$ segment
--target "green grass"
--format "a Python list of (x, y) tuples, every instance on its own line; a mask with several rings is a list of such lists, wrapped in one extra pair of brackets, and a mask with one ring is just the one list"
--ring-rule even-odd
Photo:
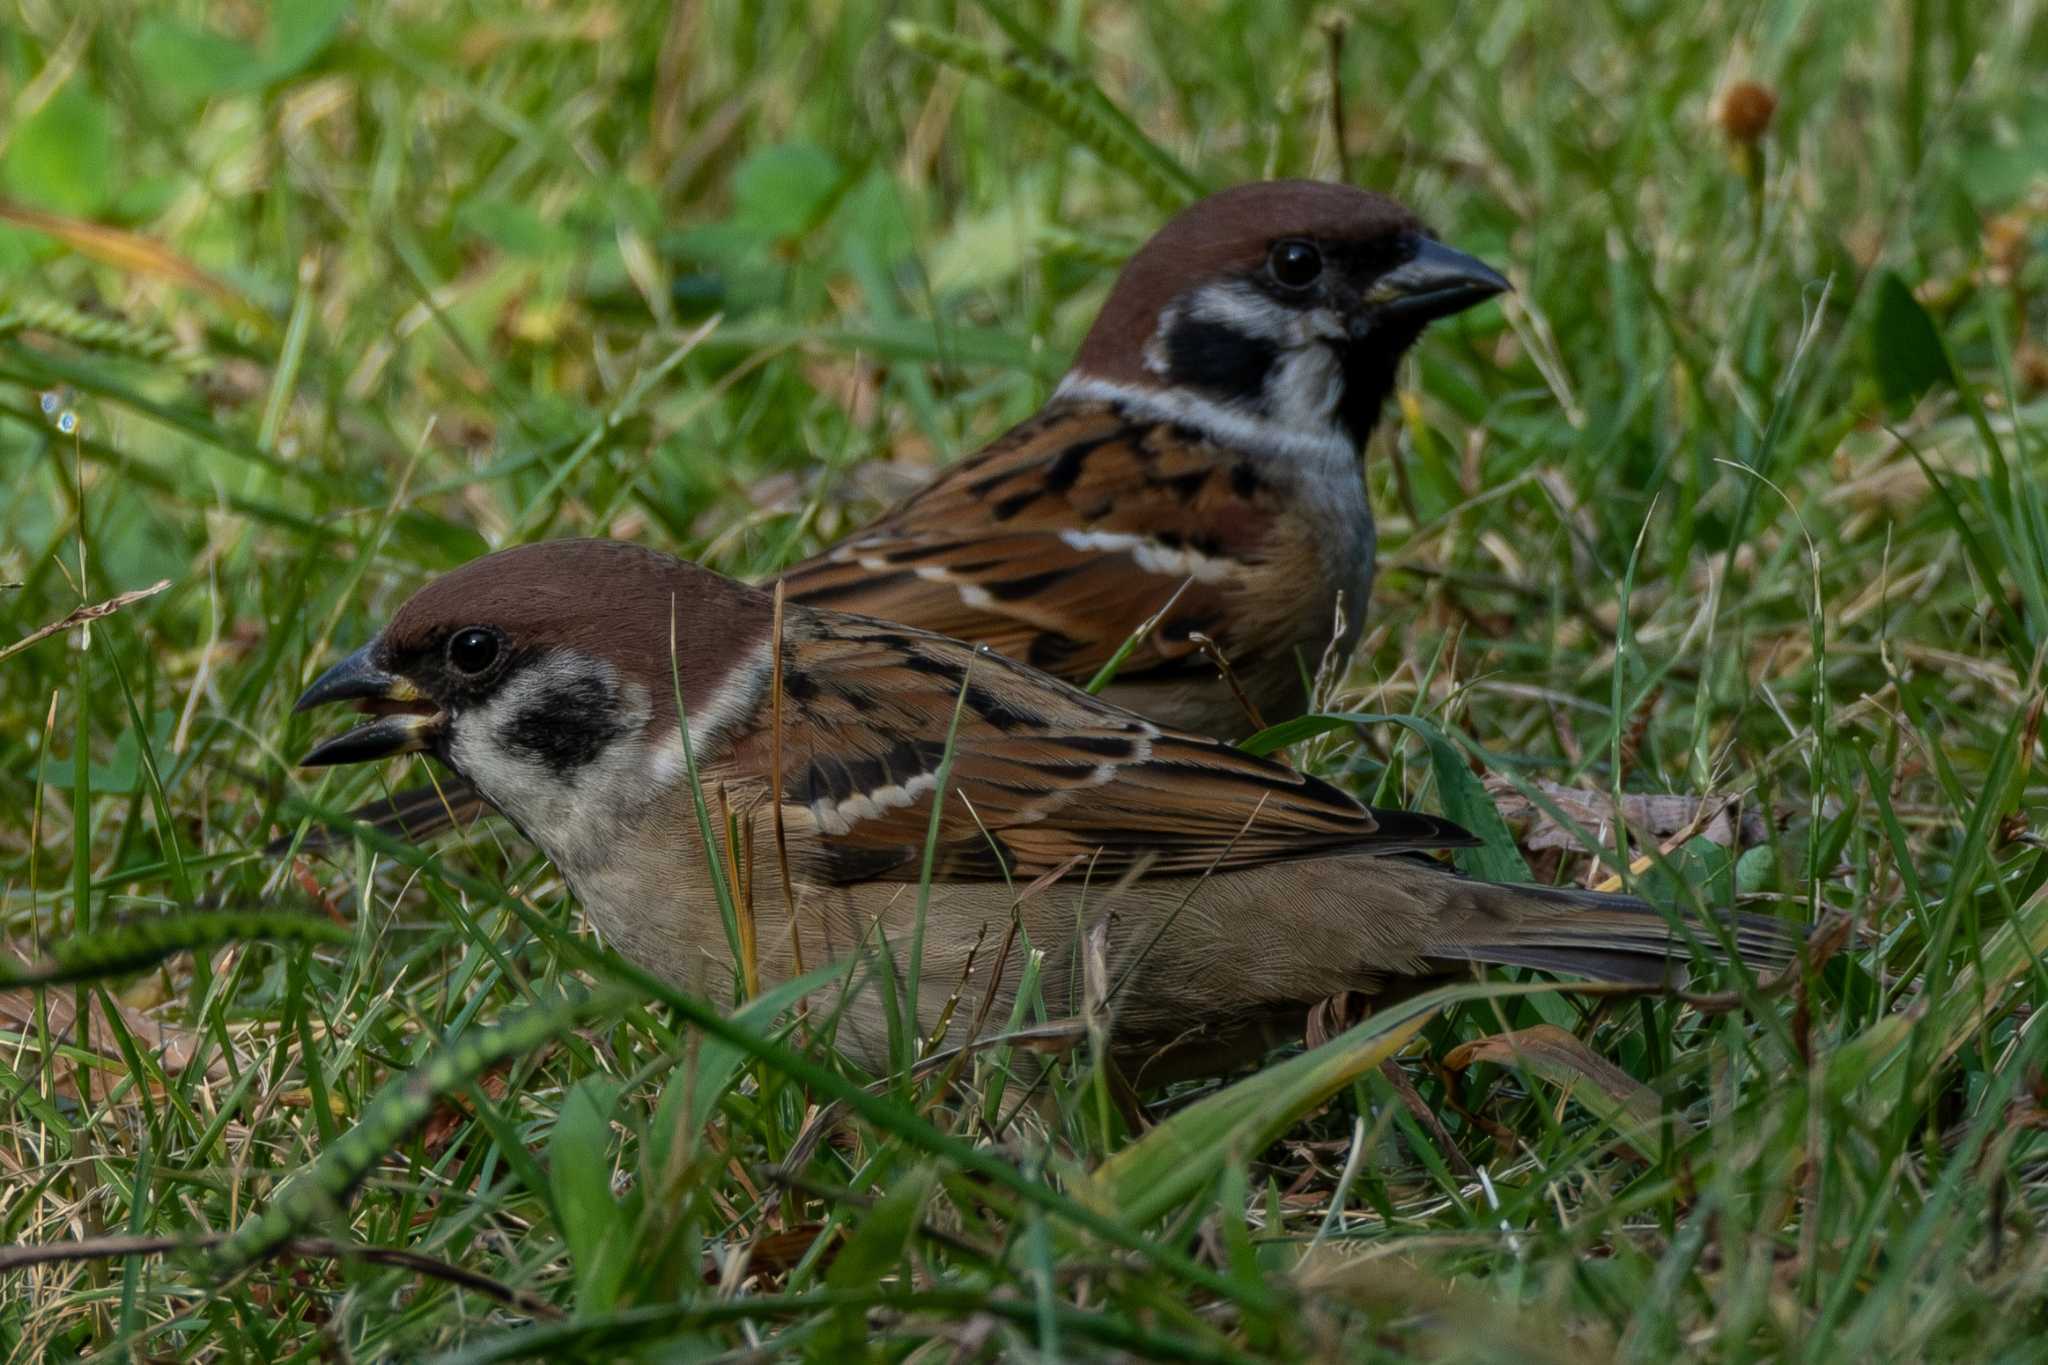
[[(426, 578), (495, 545), (557, 534), (629, 535), (750, 576), (812, 550), (1041, 401), (1129, 248), (1194, 186), (1338, 170), (1322, 9), (1269, 3), (1056, 5), (629, 3), (247, 6), (14, 3), (0, 23), (0, 198), (135, 235), (0, 224), (0, 647), (78, 608), (170, 579), (164, 592), (0, 658), (0, 933), (46, 979), (0, 988), (0, 1242), (79, 1253), (0, 1268), (0, 1339), (10, 1360), (824, 1357), (1669, 1359), (2040, 1359), (2048, 1262), (2043, 679), (2048, 617), (2048, 22), (2017, 3), (1349, 6), (1342, 56), (1350, 178), (1406, 197), (1451, 241), (1507, 268), (1519, 293), (1429, 334), (1367, 471), (1385, 547), (1368, 646), (1328, 709), (1419, 718), (1298, 738), (1293, 756), (1365, 795), (1465, 813), (1574, 790), (1742, 799), (1762, 818), (1739, 848), (1637, 832), (1604, 851), (1489, 848), (1547, 878), (1627, 877), (1656, 897), (1849, 918), (1847, 945), (1794, 992), (1713, 1009), (1468, 985), (1249, 1077), (1148, 1099), (1138, 1133), (1079, 1045), (1026, 1103), (1002, 1052), (860, 1092), (769, 995), (744, 1012), (670, 993), (593, 946), (552, 869), (498, 824), (426, 856), (364, 843), (336, 861), (267, 859), (264, 842), (417, 772), (301, 774), (297, 690)], [(1777, 118), (1749, 161), (1711, 120), (1717, 91), (1740, 76), (1776, 90)]]

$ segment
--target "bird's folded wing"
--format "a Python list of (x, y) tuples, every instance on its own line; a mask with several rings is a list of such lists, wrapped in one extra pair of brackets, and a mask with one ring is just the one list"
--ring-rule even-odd
[[(823, 631), (812, 613), (793, 613), (786, 632), (781, 760), (784, 800), (818, 836), (805, 841), (814, 874), (843, 882), (918, 874), (943, 768), (947, 781), (936, 834), (935, 876), (953, 880), (1007, 876), (1026, 880), (1079, 862), (1094, 876), (1191, 874), (1343, 852), (1385, 852), (1469, 845), (1472, 837), (1451, 823), (1416, 813), (1368, 810), (1329, 784), (1210, 739), (1172, 732), (998, 656), (891, 624), (838, 617)], [(775, 740), (764, 708), (763, 725), (738, 741), (732, 760), (743, 772), (770, 773)]]
[(1119, 675), (1159, 677), (1207, 668), (1187, 637), (1197, 631), (1217, 639), (1228, 653), (1258, 644), (1233, 638), (1247, 613), (1228, 609), (1228, 596), (1266, 553), (1281, 498), (1250, 464), (1222, 460), (1198, 433), (1100, 408), (1072, 410), (1024, 424), (970, 460), (946, 472), (865, 531), (784, 573), (790, 599), (807, 605), (920, 623), (921, 627), (978, 643), (1069, 678), (1091, 675), (1154, 614), (1173, 604), (1149, 639), (1122, 665)]

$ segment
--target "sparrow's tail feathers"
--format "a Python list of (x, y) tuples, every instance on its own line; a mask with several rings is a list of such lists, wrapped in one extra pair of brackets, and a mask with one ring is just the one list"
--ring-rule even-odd
[(1718, 923), (1658, 907), (1629, 896), (1565, 888), (1507, 885), (1451, 879), (1440, 941), (1429, 945), (1433, 957), (1562, 972), (1609, 983), (1655, 987), (1681, 984), (1696, 947), (1712, 960), (1728, 960), (1729, 947), (1760, 976), (1774, 975), (1794, 960), (1806, 935), (1800, 927), (1758, 915), (1717, 916)]

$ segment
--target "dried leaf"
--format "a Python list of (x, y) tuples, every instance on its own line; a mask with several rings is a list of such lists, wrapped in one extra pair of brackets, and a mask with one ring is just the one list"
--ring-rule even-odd
[[(1644, 793), (1623, 793), (1620, 808), (1623, 821), (1638, 834), (1662, 840), (1703, 821), (1696, 835), (1723, 847), (1747, 848), (1767, 841), (1770, 831), (1764, 813), (1740, 797)], [(1555, 848), (1578, 852), (1593, 852), (1580, 837), (1506, 779), (1497, 775), (1486, 778), (1485, 785), (1506, 822), (1521, 829), (1520, 845), (1533, 851)], [(1528, 784), (1571, 822), (1596, 836), (1616, 825), (1613, 793), (1572, 787), (1538, 779)], [(1771, 813), (1770, 821), (1782, 829), (1794, 813), (1789, 806), (1780, 806)]]
[[(177, 1025), (162, 1023), (115, 995), (108, 995), (139, 1051), (154, 1058), (167, 1076), (178, 1074), (191, 1064), (198, 1047), (198, 1035)], [(26, 1035), (33, 1044), (36, 1026), (35, 989), (0, 989), (0, 1027)], [(47, 1016), (52, 1042), (72, 1040), (76, 1020), (75, 992), (51, 990), (47, 992)], [(120, 1062), (121, 1052), (114, 1029), (101, 1008), (92, 1009), (89, 1050)], [(72, 1091), (74, 1071), (67, 1063), (56, 1068), (60, 1089)], [(217, 1058), (208, 1067), (208, 1078), (225, 1082), (226, 1070)]]
[(1107, 1035), (1109, 1024), (1108, 1002), (1110, 993), (1107, 947), (1112, 915), (1105, 914), (1091, 927), (1086, 938), (1083, 955), (1084, 999), (1082, 1017), (1091, 1034), (1099, 1038)]
[[(466, 1098), (460, 1094), (452, 1093), (441, 1097), (422, 1129), (422, 1139), (425, 1150), (436, 1158), (444, 1153), (456, 1134), (473, 1116), (473, 1110)], [(507, 1092), (506, 1074), (509, 1068), (509, 1061), (497, 1065), (483, 1075), (476, 1085), (492, 1102), (502, 1100)], [(543, 1058), (552, 1050), (551, 1046), (537, 1055), (536, 1059)]]
[[(1476, 1040), (1453, 1049), (1444, 1059), (1445, 1066), (1456, 1071), (1478, 1062), (1516, 1067), (1560, 1087), (1630, 1141), (1654, 1132), (1665, 1116), (1657, 1095), (1566, 1031), (1546, 1024)], [(1691, 1127), (1675, 1115), (1669, 1117), (1681, 1141), (1691, 1138)]]
[(1323, 999), (1310, 1009), (1304, 1028), (1304, 1046), (1311, 1050), (1321, 1046), (1363, 1020), (1369, 1013), (1369, 998), (1357, 992), (1346, 992)]
[(133, 232), (0, 200), (0, 220), (52, 236), (78, 253), (128, 273), (145, 275), (205, 291), (252, 314), (255, 307), (237, 290), (152, 239)]
[[(785, 1229), (762, 1233), (752, 1245), (748, 1268), (752, 1274), (771, 1276), (782, 1275), (795, 1268), (826, 1229), (823, 1223), (810, 1221)], [(828, 1269), (838, 1250), (837, 1245), (827, 1248), (821, 1256), (820, 1269)], [(706, 1266), (705, 1277), (707, 1283), (717, 1283), (718, 1278), (713, 1268)]]
[(2037, 1103), (2016, 1100), (2007, 1110), (2007, 1125), (2011, 1130), (2048, 1131), (2048, 1109)]

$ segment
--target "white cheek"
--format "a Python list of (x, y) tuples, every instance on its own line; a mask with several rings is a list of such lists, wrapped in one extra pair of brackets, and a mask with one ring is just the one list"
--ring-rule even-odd
[(576, 777), (560, 778), (540, 762), (523, 756), (499, 740), (506, 714), (493, 702), (465, 711), (451, 726), (452, 738), (448, 747), (451, 763), (496, 804), (525, 825), (546, 807), (550, 799), (578, 786)]
[[(647, 780), (645, 729), (650, 707), (641, 687), (620, 683), (611, 668), (594, 660), (569, 656), (533, 665), (507, 681), (487, 702), (464, 710), (451, 721), (448, 754), (451, 763), (573, 878), (581, 870), (601, 865), (615, 845), (621, 821), (629, 821), (658, 794)], [(559, 697), (575, 694), (577, 686), (598, 688), (613, 711), (616, 733), (573, 766), (556, 765), (518, 740), (536, 710), (560, 709)]]
[(1304, 339), (1302, 314), (1295, 309), (1283, 307), (1252, 285), (1234, 282), (1211, 285), (1196, 292), (1185, 304), (1186, 316), (1222, 325), (1240, 335), (1264, 340), (1283, 348), (1300, 344)]

